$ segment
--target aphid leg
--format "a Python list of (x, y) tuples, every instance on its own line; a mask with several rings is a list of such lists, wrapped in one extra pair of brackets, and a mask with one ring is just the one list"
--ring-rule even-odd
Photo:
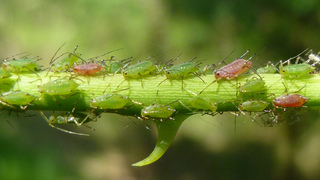
[(159, 87), (164, 81), (165, 81), (169, 79), (170, 78), (167, 78), (165, 79), (158, 84)]
[(215, 80), (213, 81), (208, 85), (201, 91), (200, 92), (199, 94), (202, 94), (204, 91), (205, 90), (211, 85), (218, 80)]
[(1, 101), (0, 102), (2, 105), (7, 106), (13, 109), (17, 109), (15, 107), (5, 102)]
[(117, 89), (126, 81), (128, 80), (126, 79), (125, 79), (115, 88)]
[[(242, 59), (246, 54), (250, 52), (250, 49), (248, 49), (244, 54), (239, 57), (239, 59)], [(249, 58), (249, 59), (250, 60), (252, 57)]]
[(40, 115), (47, 121), (50, 126), (59, 130), (63, 132), (65, 132), (71, 134), (77, 135), (90, 136), (89, 134), (79, 133), (70, 131), (57, 127), (52, 124), (42, 111), (39, 111)]

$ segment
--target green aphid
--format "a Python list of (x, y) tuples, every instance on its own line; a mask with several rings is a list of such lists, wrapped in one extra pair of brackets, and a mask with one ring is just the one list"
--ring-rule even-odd
[(80, 58), (81, 54), (79, 53), (69, 53), (68, 57), (61, 60), (55, 63), (51, 62), (49, 63), (52, 64), (51, 70), (54, 72), (65, 72), (70, 70), (70, 69), (73, 65), (75, 63), (80, 60)]
[(165, 74), (166, 74), (167, 78), (159, 83), (158, 86), (165, 81), (169, 79), (177, 79), (181, 78), (182, 82), (182, 91), (183, 89), (183, 79), (188, 76), (192, 75), (192, 74), (198, 77), (199, 78), (205, 83), (203, 79), (199, 76), (199, 72), (201, 72), (201, 71), (196, 63), (192, 62), (184, 62), (184, 63), (177, 65), (175, 65), (169, 68), (164, 70)]
[(259, 78), (254, 78), (250, 80), (247, 80), (245, 84), (244, 84), (239, 87), (239, 91), (242, 93), (256, 93), (261, 92), (266, 90), (265, 81)]
[(141, 78), (143, 76), (148, 75), (155, 71), (156, 67), (151, 61), (145, 60), (147, 61), (140, 62), (136, 63), (138, 64), (130, 65), (126, 67), (122, 71), (123, 76), (127, 78)]
[[(115, 56), (111, 56), (110, 61), (110, 63), (104, 67), (106, 67), (107, 74), (108, 73), (117, 74), (117, 73), (121, 73), (121, 69), (126, 65), (124, 64), (128, 64), (131, 58), (123, 59), (125, 60), (120, 60), (120, 61), (115, 58)], [(113, 62), (111, 64), (111, 61), (115, 61)]]
[(13, 105), (21, 106), (19, 107), (23, 110), (25, 110), (29, 104), (33, 102), (36, 98), (36, 97), (32, 95), (22, 91), (15, 91), (11, 92), (7, 92), (1, 95), (0, 98), (0, 103), (1, 103), (10, 107), (13, 107)]
[(7, 78), (11, 76), (11, 73), (5, 69), (0, 67), (0, 80), (4, 78)]
[(148, 105), (150, 106), (145, 106), (141, 111), (141, 118), (144, 119), (160, 120), (161, 122), (167, 120), (167, 119), (174, 120), (174, 119), (172, 116), (177, 112), (176, 109), (175, 109), (168, 105), (164, 105), (153, 103), (155, 104)]
[(267, 65), (267, 66), (259, 68), (256, 70), (258, 74), (273, 74), (277, 73), (278, 69), (275, 67), (273, 63), (269, 61)]
[(36, 71), (42, 68), (37, 64), (37, 60), (33, 59), (25, 58), (21, 58), (23, 59), (15, 59), (7, 61), (5, 61), (2, 65), (3, 68), (10, 72), (18, 73), (19, 72), (25, 72)]
[(97, 109), (112, 110), (116, 110), (126, 108), (128, 108), (133, 105), (134, 102), (132, 100), (125, 96), (118, 94), (112, 93), (114, 94), (104, 94), (100, 96), (96, 97), (93, 98), (90, 102), (90, 106), (93, 108)]
[(254, 112), (261, 112), (266, 109), (269, 105), (270, 103), (260, 100), (249, 100), (245, 101), (241, 103), (240, 102), (239, 109), (243, 111)]
[(314, 70), (316, 68), (311, 65), (306, 63), (298, 64), (290, 64), (284, 67), (282, 62), (280, 62), (279, 70), (282, 77), (285, 78), (295, 78), (304, 76), (308, 74)]
[(61, 78), (48, 83), (44, 84), (39, 87), (38, 91), (43, 94), (54, 95), (68, 95), (78, 91), (77, 89), (79, 85), (73, 79), (65, 78)]
[(201, 110), (202, 111), (209, 111), (213, 113), (215, 113), (217, 109), (217, 103), (214, 102), (208, 99), (203, 98), (198, 96), (197, 96), (195, 97), (194, 97), (188, 100), (190, 107), (196, 109), (197, 111)]
[(198, 65), (192, 62), (184, 62), (184, 63), (177, 65), (175, 65), (169, 68), (164, 70), (166, 75), (168, 79), (175, 78), (183, 78), (188, 76), (192, 74), (195, 74), (200, 71)]
[[(45, 120), (47, 121), (50, 126), (64, 132), (72, 134), (79, 135), (90, 136), (87, 134), (79, 133), (66, 130), (59, 127), (54, 126), (53, 124), (62, 124), (73, 123), (77, 125), (78, 126), (84, 125), (84, 123), (86, 123), (90, 121), (92, 121), (94, 120), (88, 117), (90, 116), (82, 113), (74, 113), (74, 109), (72, 112), (66, 112), (58, 114), (53, 113), (49, 118), (46, 117), (42, 111), (40, 111), (40, 113)], [(88, 126), (85, 127), (88, 127), (92, 129), (92, 128)]]

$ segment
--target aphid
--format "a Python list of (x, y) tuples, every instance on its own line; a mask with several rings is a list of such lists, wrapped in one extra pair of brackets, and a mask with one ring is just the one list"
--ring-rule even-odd
[(137, 64), (131, 65), (126, 64), (126, 65), (122, 67), (122, 73), (125, 78), (125, 79), (125, 80), (120, 83), (117, 88), (124, 82), (129, 78), (140, 78), (141, 80), (141, 85), (143, 88), (142, 79), (141, 77), (147, 75), (151, 74), (155, 72), (156, 67), (149, 59), (154, 56), (150, 56), (147, 60), (142, 62), (138, 62)]
[[(109, 60), (108, 59), (109, 63), (107, 66), (105, 63), (105, 68), (107, 73), (117, 74), (118, 73), (122, 73), (121, 70), (126, 64), (129, 64), (130, 60), (131, 62), (132, 57), (121, 60), (117, 60), (115, 56), (111, 56)], [(103, 61), (104, 63), (104, 60)]]
[[(137, 117), (142, 120), (148, 119), (157, 120), (158, 120), (161, 122), (162, 122), (168, 119), (173, 120), (175, 119), (172, 116), (177, 112), (176, 109), (173, 108), (169, 105), (178, 101), (174, 101), (174, 102), (164, 105), (156, 103), (156, 102), (148, 106), (144, 106), (144, 107), (141, 111), (141, 117)], [(157, 92), (157, 97), (158, 95), (158, 90)]]
[[(309, 64), (305, 63), (298, 64), (298, 61), (302, 59), (301, 58), (300, 55), (306, 51), (307, 49), (305, 50), (299, 54), (291, 58), (290, 58), (283, 63), (280, 60), (279, 71), (280, 73), (283, 78), (295, 78), (304, 76), (308, 74), (314, 70), (315, 68), (315, 67)], [(295, 64), (291, 64), (290, 61), (295, 58), (296, 58), (296, 60)], [(287, 64), (287, 66), (283, 66), (286, 62)]]
[(299, 64), (295, 64), (284, 66), (283, 65), (283, 64), (280, 60), (280, 64), (279, 69), (280, 73), (283, 78), (295, 78), (304, 76), (308, 74), (314, 70), (316, 68), (311, 65), (306, 63)]
[(113, 93), (111, 94), (104, 94), (100, 96), (96, 97), (95, 97), (90, 101), (90, 105), (91, 107), (96, 109), (111, 110), (116, 110), (121, 109), (128, 108), (134, 104), (134, 103), (132, 100), (127, 97), (120, 94), (117, 94)]
[(151, 61), (147, 60), (146, 61), (140, 62), (139, 62), (136, 64), (125, 67), (124, 68), (122, 71), (123, 76), (127, 78), (139, 78), (145, 75), (148, 75), (152, 73), (156, 68), (154, 64)]
[(256, 70), (258, 74), (276, 74), (274, 73), (278, 72), (278, 70), (273, 63), (269, 61), (265, 67), (258, 68), (257, 70)]
[(99, 56), (94, 57), (92, 58), (88, 58), (91, 60), (88, 62), (79, 57), (85, 64), (81, 64), (79, 65), (74, 63), (73, 68), (74, 73), (78, 75), (87, 76), (93, 75), (101, 71), (103, 67), (101, 64), (97, 63), (98, 61), (95, 60), (99, 57), (100, 57), (104, 56), (115, 51), (119, 50), (121, 49), (117, 49), (106, 53)]
[[(195, 96), (188, 100), (187, 101), (187, 106), (183, 103), (180, 100), (179, 102), (184, 106), (191, 111), (195, 112), (198, 111), (202, 111), (204, 115), (205, 114), (215, 115), (217, 108), (217, 103), (214, 102), (209, 99), (201, 97), (195, 93), (191, 91), (186, 89), (189, 92)], [(190, 110), (193, 109), (195, 110)]]
[[(65, 44), (62, 45), (62, 46), (58, 48), (58, 49), (55, 53), (51, 59), (49, 64), (51, 65), (49, 69), (47, 75), (51, 69), (54, 72), (62, 72), (69, 71), (73, 64), (77, 62), (80, 58), (81, 54), (79, 53), (75, 53), (76, 49), (77, 51), (78, 46), (76, 46), (73, 52), (69, 53), (64, 53), (56, 58), (55, 57), (59, 51)], [(65, 55), (66, 54), (68, 54), (69, 55), (65, 58), (57, 62), (55, 62), (56, 60)]]
[(40, 86), (39, 87), (38, 91), (43, 94), (47, 94), (52, 96), (55, 95), (68, 95), (78, 91), (77, 90), (77, 89), (79, 85), (73, 79), (67, 78), (62, 78), (55, 80), (47, 83)]
[(91, 75), (96, 74), (96, 73), (101, 71), (102, 67), (102, 65), (95, 63), (87, 63), (89, 64), (84, 64), (73, 66), (73, 70), (76, 74), (84, 76), (85, 75)]
[(0, 68), (0, 80), (4, 78), (7, 78), (11, 76), (11, 73), (5, 69), (4, 68)]
[(53, 124), (59, 124), (74, 123), (78, 126), (84, 125), (82, 124), (89, 121), (88, 118), (90, 116), (80, 113), (74, 113), (74, 109), (70, 112), (58, 114), (53, 113), (49, 118), (48, 120), (47, 116), (41, 111), (40, 110), (40, 115), (47, 121), (50, 126), (64, 132), (71, 134), (87, 136), (90, 136), (87, 134), (79, 133), (66, 130), (59, 127), (54, 126)]
[(23, 110), (25, 110), (28, 106), (29, 104), (33, 102), (36, 98), (36, 97), (32, 95), (25, 92), (18, 90), (20, 91), (7, 92), (1, 95), (0, 98), (0, 103), (1, 103), (10, 107), (13, 107), (13, 105), (21, 106), (19, 107)]
[(20, 59), (15, 59), (3, 62), (2, 67), (6, 70), (10, 72), (14, 72), (15, 73), (20, 72), (24, 72), (37, 71), (38, 70), (40, 66), (37, 64), (37, 60), (29, 58), (24, 58)]
[(259, 112), (263, 111), (268, 107), (270, 103), (260, 100), (249, 100), (242, 102), (238, 107), (239, 109), (243, 111), (254, 112)]
[[(250, 68), (251, 68), (252, 62), (250, 61), (252, 57), (251, 56), (248, 60), (242, 59), (249, 51), (248, 49), (247, 52), (242, 55), (239, 59), (236, 59), (232, 62), (213, 72), (215, 75), (216, 80), (215, 80), (212, 82), (201, 91), (200, 94), (211, 85), (215, 82), (223, 79), (230, 80), (237, 78), (240, 75), (246, 71)], [(261, 78), (259, 75), (258, 76)]]
[(246, 83), (245, 83), (239, 87), (239, 91), (242, 93), (254, 93), (261, 92), (266, 90), (265, 81), (261, 79), (255, 77), (250, 80), (247, 80)]
[(290, 94), (292, 95), (286, 94), (288, 95), (281, 95), (280, 97), (276, 97), (273, 101), (273, 103), (274, 107), (278, 108), (280, 107), (284, 108), (291, 107), (301, 107), (307, 102), (308, 98), (298, 94)]
[(198, 72), (202, 72), (201, 71), (198, 66), (202, 63), (199, 63), (197, 64), (193, 62), (191, 62), (192, 60), (189, 62), (185, 62), (181, 64), (172, 66), (172, 67), (165, 69), (164, 71), (167, 77), (167, 78), (159, 83), (158, 86), (168, 79), (174, 79), (181, 78), (182, 82), (182, 86), (181, 88), (183, 91), (183, 79), (188, 76), (192, 74), (196, 76), (205, 83), (203, 79), (199, 76)]
[(173, 119), (175, 118), (171, 117), (176, 111), (175, 109), (170, 106), (166, 105), (157, 104), (154, 104), (147, 106), (142, 109), (141, 111), (141, 115), (142, 119), (150, 119), (150, 118), (154, 120), (156, 119), (161, 121), (168, 120), (166, 119), (175, 120)]

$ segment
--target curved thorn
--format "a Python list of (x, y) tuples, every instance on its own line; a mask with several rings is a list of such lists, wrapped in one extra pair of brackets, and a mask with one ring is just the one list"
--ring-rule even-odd
[(176, 119), (174, 120), (169, 119), (165, 122), (155, 121), (158, 131), (158, 139), (155, 147), (153, 151), (149, 156), (142, 160), (131, 165), (134, 166), (144, 166), (152, 163), (158, 160), (167, 150), (171, 144), (176, 134), (182, 123), (186, 119), (191, 115), (181, 114), (177, 114), (174, 118)]

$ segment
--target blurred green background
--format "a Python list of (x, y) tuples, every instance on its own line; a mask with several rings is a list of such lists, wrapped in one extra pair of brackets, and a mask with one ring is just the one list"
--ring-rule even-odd
[[(309, 47), (317, 53), (320, 49), (320, 2), (315, 0), (295, 0), (291, 1), (279, 0), (245, 0), (241, 1), (189, 0), (182, 1), (174, 0), (110, 0), (106, 1), (64, 0), (47, 1), (35, 0), (24, 1), (16, 0), (1, 0), (0, 5), (0, 57), (4, 58), (26, 51), (43, 58), (42, 65), (48, 66), (48, 62), (58, 48), (66, 41), (63, 51), (72, 51), (75, 46), (79, 45), (78, 52), (84, 53), (84, 57), (91, 57), (119, 48), (125, 48), (114, 54), (120, 59), (132, 56), (141, 60), (156, 54), (158, 60), (167, 61), (181, 54), (179, 61), (187, 61), (195, 57), (201, 60), (205, 59), (204, 64), (218, 63), (236, 49), (227, 62), (251, 49), (251, 53), (257, 53), (253, 60), (255, 67), (260, 67), (268, 61), (276, 62), (296, 55)], [(143, 123), (135, 119), (116, 115), (106, 115), (97, 122), (89, 125), (97, 130), (93, 132), (84, 127), (75, 129), (71, 126), (66, 128), (89, 133), (91, 137), (83, 137), (66, 134), (50, 127), (45, 121), (38, 116), (31, 118), (23, 114), (1, 112), (0, 131), (0, 179), (169, 179), (299, 179), (320, 179), (320, 124), (318, 110), (311, 110), (299, 118), (304, 121), (288, 125), (279, 125), (271, 128), (261, 127), (246, 117), (237, 119), (237, 132), (234, 131), (234, 116), (227, 113), (213, 117), (209, 116), (193, 116), (184, 123), (168, 152), (157, 162), (146, 167), (138, 168), (129, 165), (146, 157), (154, 148), (156, 129), (152, 124)], [(38, 112), (27, 112), (36, 116)]]

